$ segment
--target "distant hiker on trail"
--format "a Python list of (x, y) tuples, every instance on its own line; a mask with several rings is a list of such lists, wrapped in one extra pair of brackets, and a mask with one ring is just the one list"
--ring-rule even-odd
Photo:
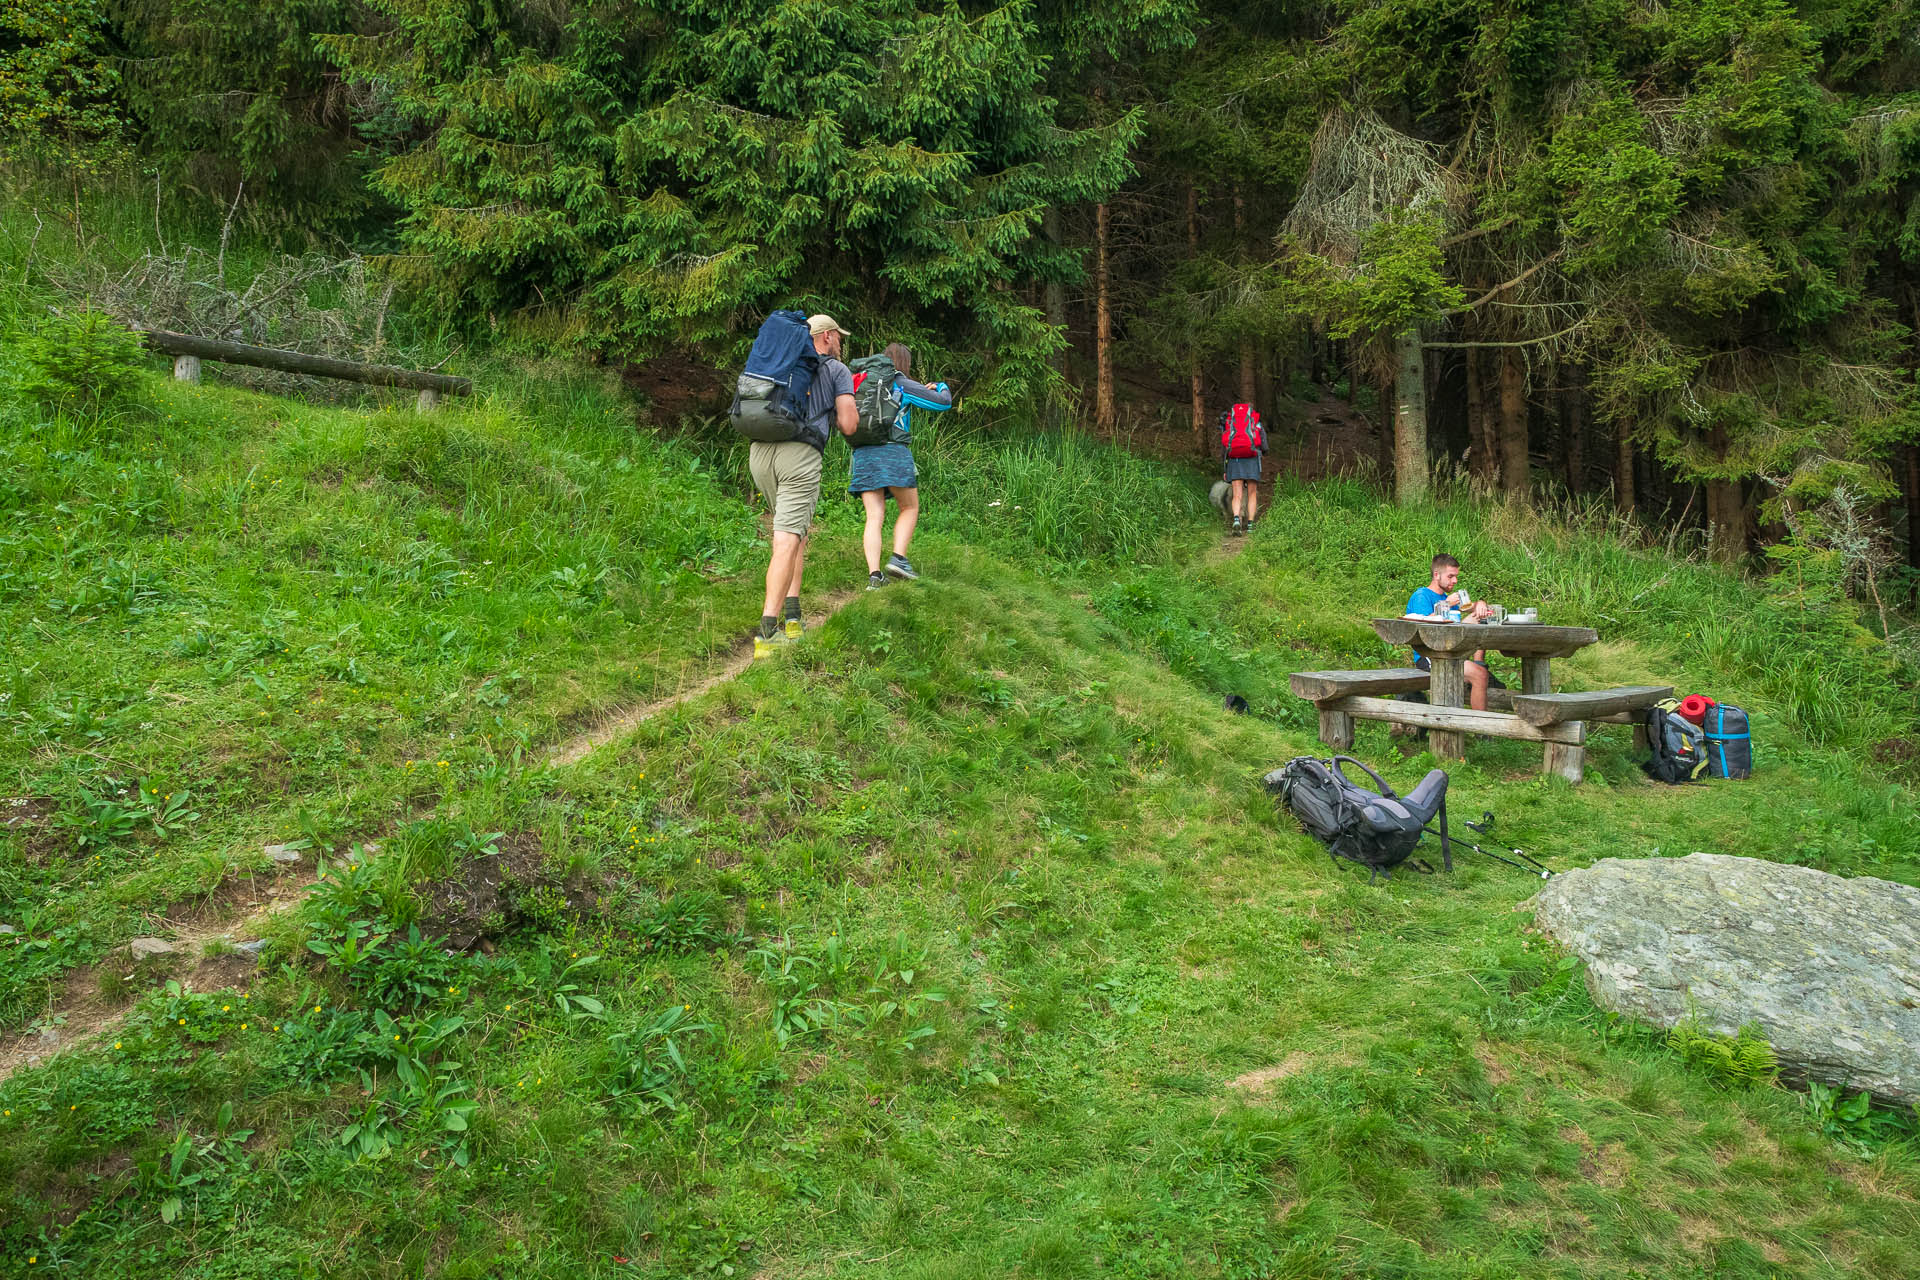
[[(1423, 620), (1453, 620), (1454, 611), (1458, 612), (1458, 622), (1476, 622), (1492, 614), (1492, 607), (1485, 602), (1471, 602), (1467, 592), (1458, 589), (1460, 562), (1450, 554), (1439, 553), (1431, 560), (1429, 585), (1413, 592), (1408, 600), (1404, 617)], [(1465, 664), (1464, 677), (1469, 690), (1470, 706), (1477, 710), (1487, 710), (1487, 692), (1491, 684), (1505, 687), (1493, 678), (1485, 660), (1485, 652), (1481, 649)], [(1414, 665), (1421, 670), (1431, 670), (1429, 659), (1416, 653)]]
[[(865, 508), (864, 550), (869, 570), (869, 591), (887, 586), (890, 576), (913, 581), (919, 577), (906, 555), (919, 515), (916, 468), (910, 446), (911, 414), (915, 407), (938, 413), (952, 407), (954, 398), (944, 382), (928, 386), (910, 378), (911, 351), (898, 342), (888, 344), (883, 353), (853, 363), (860, 429), (851, 435), (852, 457), (849, 494), (861, 497)], [(891, 556), (882, 568), (881, 559), (886, 497), (892, 496), (897, 506)]]
[(820, 495), (824, 449), (833, 429), (850, 436), (857, 424), (851, 373), (841, 359), (842, 337), (851, 335), (825, 314), (809, 316), (807, 324), (819, 365), (807, 393), (805, 426), (795, 439), (752, 442), (748, 466), (754, 483), (766, 499), (772, 513), (773, 533), (761, 623), (753, 641), (756, 659), (774, 653), (780, 644), (799, 638), (803, 631), (799, 599), (809, 530)]
[(1266, 442), (1260, 417), (1250, 404), (1237, 403), (1222, 413), (1219, 420), (1221, 449), (1224, 466), (1223, 479), (1231, 485), (1230, 508), (1233, 534), (1240, 535), (1251, 531), (1257, 518), (1259, 485)]

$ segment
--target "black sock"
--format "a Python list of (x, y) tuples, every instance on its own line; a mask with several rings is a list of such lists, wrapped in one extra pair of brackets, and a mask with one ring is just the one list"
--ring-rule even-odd
[(759, 633), (761, 637), (771, 639), (777, 632), (780, 626), (779, 619), (771, 615), (763, 615), (761, 620)]
[(801, 616), (800, 602), (798, 596), (786, 596), (784, 602), (784, 619), (799, 620)]

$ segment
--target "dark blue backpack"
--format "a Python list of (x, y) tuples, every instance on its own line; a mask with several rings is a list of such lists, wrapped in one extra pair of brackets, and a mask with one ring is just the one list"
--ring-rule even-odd
[(805, 314), (796, 310), (781, 310), (772, 312), (761, 325), (745, 366), (738, 379), (730, 416), (735, 429), (750, 440), (771, 442), (801, 439), (824, 446), (824, 438), (815, 441), (808, 425), (808, 396), (819, 366)]
[(1727, 779), (1741, 779), (1751, 776), (1752, 756), (1750, 720), (1743, 709), (1725, 704), (1715, 704), (1707, 709), (1704, 727), (1705, 749), (1710, 777)]

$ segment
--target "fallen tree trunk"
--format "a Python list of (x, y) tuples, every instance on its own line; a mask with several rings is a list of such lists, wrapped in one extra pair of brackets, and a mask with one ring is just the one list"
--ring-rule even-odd
[(470, 379), (433, 372), (411, 370), (197, 336), (134, 325), (149, 350), (169, 355), (237, 363), (284, 372), (339, 379), (372, 385), (411, 389), (453, 395), (470, 395), (474, 387)]

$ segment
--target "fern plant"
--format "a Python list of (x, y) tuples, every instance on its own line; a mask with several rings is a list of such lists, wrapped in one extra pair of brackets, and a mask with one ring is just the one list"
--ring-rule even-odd
[(1673, 1027), (1668, 1036), (1668, 1044), (1690, 1067), (1703, 1072), (1719, 1086), (1744, 1088), (1777, 1082), (1778, 1068), (1777, 1057), (1757, 1025), (1751, 1023), (1741, 1027), (1734, 1037), (1718, 1035), (1701, 1026), (1692, 1018)]

